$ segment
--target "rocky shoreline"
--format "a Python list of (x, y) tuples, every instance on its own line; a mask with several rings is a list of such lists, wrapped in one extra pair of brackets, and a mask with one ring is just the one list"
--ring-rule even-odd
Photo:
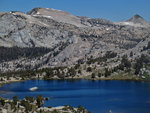
[(90, 80), (120, 80), (125, 81), (123, 80), (127, 81), (125, 80), (132, 81), (139, 81), (150, 82), (150, 80), (144, 79), (145, 78), (141, 78), (134, 76), (110, 76), (106, 78), (105, 77), (97, 78), (92, 78), (89, 76), (86, 76), (82, 77), (72, 77), (74, 78), (70, 77), (67, 77), (62, 79), (58, 77), (54, 77), (46, 79), (45, 79), (42, 77), (33, 77), (29, 79), (29, 78), (21, 80), (23, 79), (20, 77), (13, 77), (15, 78), (11, 77), (8, 81), (6, 78), (0, 77), (0, 79), (3, 78), (3, 81), (0, 81), (0, 87), (5, 84), (7, 84), (17, 82), (22, 82), (27, 80), (36, 79), (51, 80), (79, 80), (83, 79)]
[(18, 100), (18, 99), (15, 95), (12, 100), (8, 99), (0, 98), (0, 113), (25, 113), (23, 112), (30, 113), (89, 113), (88, 111), (81, 106), (80, 105), (76, 108), (73, 108), (75, 107), (64, 105), (66, 106), (50, 107), (43, 107), (41, 106), (45, 103), (43, 102), (49, 99), (47, 98), (45, 98), (40, 95), (35, 97), (26, 97), (22, 100)]

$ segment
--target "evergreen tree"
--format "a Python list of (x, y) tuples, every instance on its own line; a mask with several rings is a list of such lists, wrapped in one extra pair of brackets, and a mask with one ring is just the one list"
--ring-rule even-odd
[(105, 77), (107, 77), (111, 75), (111, 72), (107, 69), (109, 68), (105, 68)]
[(147, 49), (150, 49), (150, 42), (149, 40), (147, 47)]
[(87, 69), (87, 72), (91, 72), (92, 70), (91, 66), (90, 68), (89, 66)]
[(94, 79), (95, 77), (95, 73), (92, 73), (91, 78)]
[(14, 105), (17, 105), (18, 99), (18, 98), (19, 97), (15, 96), (14, 95), (13, 100)]
[(38, 103), (36, 103), (38, 107), (40, 107), (44, 104), (43, 103), (44, 98), (40, 95), (38, 96), (36, 96), (36, 102)]
[(133, 52), (131, 50), (130, 55), (131, 58), (133, 56)]
[(131, 67), (131, 62), (128, 60), (127, 55), (124, 55), (122, 58), (121, 63), (124, 67), (129, 68)]

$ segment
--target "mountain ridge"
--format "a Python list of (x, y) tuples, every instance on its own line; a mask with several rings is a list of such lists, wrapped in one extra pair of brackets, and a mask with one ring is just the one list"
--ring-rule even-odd
[[(0, 62), (0, 70), (5, 72), (15, 70), (22, 70), (40, 68), (63, 66), (69, 66), (73, 65), (82, 60), (85, 61), (91, 57), (95, 58), (104, 56), (108, 52), (106, 51), (111, 51), (117, 53), (117, 57), (122, 57), (125, 53), (129, 55), (133, 48), (139, 48), (134, 51), (135, 56), (131, 59), (134, 59), (140, 55), (144, 53), (149, 55), (148, 50), (141, 52), (143, 47), (149, 43), (144, 40), (149, 40), (150, 34), (150, 27), (146, 24), (133, 23), (121, 22), (117, 23), (113, 22), (103, 19), (95, 19), (84, 17), (80, 17), (74, 16), (68, 13), (64, 13), (64, 11), (59, 11), (50, 9), (42, 8), (36, 8), (27, 14), (20, 12), (9, 12), (0, 14), (0, 27), (3, 29), (0, 29), (0, 47), (7, 47), (11, 48), (15, 47), (24, 48), (48, 48), (52, 51), (46, 52), (43, 56), (43, 53), (36, 57), (32, 58), (20, 56), (16, 59)], [(25, 56), (29, 56), (27, 52)], [(15, 52), (13, 48), (11, 51)], [(20, 50), (18, 50), (20, 55)], [(142, 42), (142, 44), (139, 43)]]

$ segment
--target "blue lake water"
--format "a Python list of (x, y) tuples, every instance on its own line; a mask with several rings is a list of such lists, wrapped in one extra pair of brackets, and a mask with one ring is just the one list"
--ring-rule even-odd
[[(115, 113), (150, 113), (150, 83), (146, 82), (123, 81), (102, 81), (80, 80), (27, 80), (29, 81), (15, 83), (7, 84), (6, 84), (1, 87), (0, 86), (0, 91), (6, 91), (6, 93), (0, 93), (0, 96), (3, 97), (8, 98), (12, 98), (13, 96), (17, 96), (21, 99), (25, 97), (26, 96), (33, 96), (42, 95), (45, 97), (50, 97), (50, 100), (45, 102), (44, 106), (54, 106), (71, 105), (75, 107), (79, 105), (81, 105), (87, 109), (92, 113), (109, 113), (109, 110), (111, 110)], [(37, 86), (39, 89), (33, 92), (29, 91), (29, 88)]]

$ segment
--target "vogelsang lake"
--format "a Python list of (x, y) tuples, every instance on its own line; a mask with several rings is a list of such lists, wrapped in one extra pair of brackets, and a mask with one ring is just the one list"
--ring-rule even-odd
[[(85, 80), (26, 80), (28, 81), (14, 83), (6, 84), (1, 87), (0, 88), (0, 97), (2, 97), (12, 99), (13, 96), (18, 96), (19, 99), (22, 99), (27, 96), (34, 96), (41, 95), (44, 97), (49, 97), (50, 99), (49, 101), (45, 101), (44, 105), (42, 106), (57, 106), (70, 105), (76, 107), (79, 105), (81, 105), (85, 108), (92, 113), (109, 113), (110, 109), (114, 113), (150, 113), (150, 82), (146, 82), (126, 81), (117, 81), (113, 80), (107, 81), (103, 80), (99, 81)], [(37, 91), (33, 91), (33, 92), (28, 89), (32, 87), (38, 87)]]

